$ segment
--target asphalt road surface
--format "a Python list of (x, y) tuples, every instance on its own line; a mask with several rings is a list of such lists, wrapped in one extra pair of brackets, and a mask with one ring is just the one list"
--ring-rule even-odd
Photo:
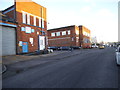
[(106, 48), (104, 49), (96, 49), (82, 50), (70, 52), (71, 53), (79, 52), (79, 54), (77, 54), (64, 58), (58, 59), (54, 59), (56, 58), (64, 56), (65, 55), (60, 55), (49, 58), (46, 59), (51, 60), (51, 62), (39, 65), (36, 66), (13, 76), (3, 79), (3, 88), (118, 88), (118, 68), (115, 61), (115, 49), (113, 48)]

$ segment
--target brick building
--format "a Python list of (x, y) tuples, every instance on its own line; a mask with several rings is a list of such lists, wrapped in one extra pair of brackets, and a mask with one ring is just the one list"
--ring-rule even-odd
[(91, 48), (91, 34), (90, 36), (91, 32), (89, 29), (84, 26), (80, 25), (81, 26), (77, 26), (79, 27), (80, 35), (80, 46), (83, 48)]
[(72, 47), (70, 46), (77, 48), (75, 47), (80, 47), (82, 46), (84, 48), (90, 48), (87, 46), (90, 46), (90, 41), (89, 43), (90, 39), (90, 30), (89, 30), (83, 26), (79, 26), (71, 25), (73, 26), (69, 26), (58, 28), (48, 30), (48, 46), (51, 47)]
[(30, 2), (24, 2), (27, 0), (22, 0), (22, 2), (21, 2), (18, 0), (16, 0), (13, 6), (10, 7), (2, 11), (2, 13), (6, 15), (10, 18), (12, 18), (16, 23), (17, 21), (16, 35), (17, 47), (16, 45), (17, 53), (17, 54), (24, 53), (35, 52), (33, 51), (40, 50), (45, 50), (47, 47), (47, 37), (46, 39), (47, 35), (47, 23), (46, 12), (46, 8), (30, 0), (28, 1)]
[(0, 12), (0, 37), (1, 35), (0, 39), (1, 37), (0, 42), (0, 48), (1, 46), (0, 51), (0, 56), (11, 55), (16, 54), (16, 30), (17, 24), (18, 23), (14, 22), (14, 20), (8, 17)]

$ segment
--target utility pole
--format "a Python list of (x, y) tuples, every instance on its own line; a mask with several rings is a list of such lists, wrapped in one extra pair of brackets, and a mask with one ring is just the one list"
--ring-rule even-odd
[(46, 48), (47, 46), (47, 36), (45, 34), (47, 34), (43, 31), (44, 25), (43, 13), (44, 11), (43, 12), (43, 7), (41, 7), (41, 27), (42, 37), (44, 35), (45, 39), (44, 37), (45, 43), (45, 49), (48, 49)]
[(41, 28), (42, 32), (41, 30), (42, 34), (43, 36), (43, 19), (42, 21), (43, 15), (43, 8), (41, 6)]

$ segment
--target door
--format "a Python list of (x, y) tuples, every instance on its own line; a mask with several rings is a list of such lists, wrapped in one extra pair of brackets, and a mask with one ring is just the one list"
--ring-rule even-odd
[(39, 50), (44, 50), (45, 48), (45, 36), (39, 36)]
[(22, 45), (22, 51), (23, 53), (27, 53), (28, 51), (28, 42), (23, 42)]
[(15, 55), (16, 53), (16, 35), (15, 28), (10, 27), (0, 26), (0, 33), (1, 37), (0, 42), (0, 48), (1, 46), (0, 53), (1, 51), (3, 56), (8, 55)]

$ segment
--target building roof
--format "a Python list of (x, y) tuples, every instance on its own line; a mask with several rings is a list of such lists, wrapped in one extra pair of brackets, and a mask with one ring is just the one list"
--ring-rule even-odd
[(37, 3), (32, 0), (17, 0), (14, 2), (32, 2), (45, 8), (45, 7)]
[(14, 19), (10, 18), (6, 15), (1, 12), (0, 13), (0, 18), (1, 16), (0, 20), (8, 22), (16, 23)]
[(75, 27), (77, 25), (73, 25), (69, 26), (66, 26), (57, 28), (49, 29), (47, 30), (49, 31), (59, 29), (72, 27)]
[(13, 5), (9, 7), (4, 10), (2, 10), (2, 14), (4, 11), (10, 10), (9, 9), (14, 7), (14, 5)]

